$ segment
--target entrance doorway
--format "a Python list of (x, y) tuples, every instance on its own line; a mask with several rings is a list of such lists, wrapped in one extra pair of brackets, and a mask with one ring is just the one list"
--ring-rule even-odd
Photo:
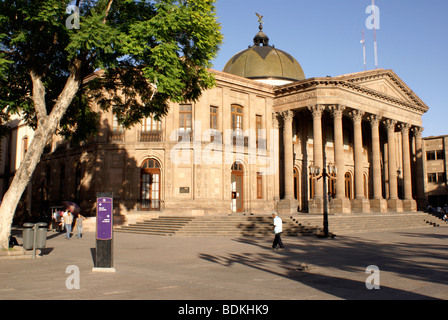
[(231, 193), (232, 191), (231, 204), (232, 212), (243, 212), (244, 208), (244, 201), (243, 182), (244, 172), (243, 165), (237, 162), (232, 165), (231, 182)]
[(160, 186), (161, 182), (160, 175), (160, 165), (157, 160), (149, 159), (143, 163), (141, 170), (141, 210), (160, 211)]

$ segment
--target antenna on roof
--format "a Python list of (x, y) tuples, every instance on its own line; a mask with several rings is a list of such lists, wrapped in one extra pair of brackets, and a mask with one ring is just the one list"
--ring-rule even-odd
[(378, 56), (376, 32), (376, 23), (375, 19), (376, 15), (375, 8), (375, 2), (376, 1), (372, 0), (373, 19), (373, 25), (374, 41), (374, 45), (375, 63), (375, 69), (378, 69)]
[(362, 30), (362, 38), (361, 43), (363, 46), (363, 59), (364, 67), (364, 71), (366, 71), (366, 52), (365, 39), (364, 30)]

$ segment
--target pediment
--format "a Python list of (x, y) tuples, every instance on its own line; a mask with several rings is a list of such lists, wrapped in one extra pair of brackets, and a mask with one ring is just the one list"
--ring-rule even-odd
[(383, 94), (389, 96), (393, 97), (397, 99), (402, 100), (408, 103), (412, 103), (412, 100), (408, 97), (406, 93), (404, 92), (399, 88), (398, 88), (388, 79), (382, 78), (384, 79), (377, 79), (358, 83), (358, 85), (374, 90)]
[(418, 105), (424, 109), (428, 109), (425, 103), (406, 85), (402, 79), (401, 79), (391, 70), (378, 69), (378, 70), (363, 72), (337, 77), (357, 85), (357, 86), (365, 88), (378, 93), (384, 96), (398, 100), (408, 104)]

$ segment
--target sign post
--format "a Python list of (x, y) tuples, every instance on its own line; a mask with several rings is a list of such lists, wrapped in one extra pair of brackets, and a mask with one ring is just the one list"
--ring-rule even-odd
[(96, 231), (96, 249), (95, 266), (92, 271), (115, 272), (115, 268), (113, 268), (113, 193), (97, 193), (97, 208)]

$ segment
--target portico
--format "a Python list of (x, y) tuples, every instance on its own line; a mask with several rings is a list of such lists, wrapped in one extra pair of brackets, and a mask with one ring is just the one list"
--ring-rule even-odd
[[(416, 197), (423, 182), (418, 174), (417, 165), (421, 159), (421, 144), (418, 135), (412, 133), (421, 131), (421, 116), (429, 109), (404, 83), (393, 71), (381, 69), (336, 77), (312, 78), (280, 87), (276, 90), (277, 96), (274, 102), (274, 111), (281, 118), (284, 162), (284, 175), (283, 200), (292, 201), (294, 194), (300, 211), (312, 213), (323, 213), (324, 196), (330, 198), (330, 212), (339, 214), (381, 212), (404, 212), (416, 211)], [(332, 165), (337, 169), (336, 181), (328, 180), (326, 189), (329, 194), (324, 194), (323, 180), (308, 179), (310, 165), (322, 168)], [(304, 185), (303, 189), (311, 192), (294, 192), (293, 176), (294, 168), (298, 168), (303, 175), (300, 180)]]

